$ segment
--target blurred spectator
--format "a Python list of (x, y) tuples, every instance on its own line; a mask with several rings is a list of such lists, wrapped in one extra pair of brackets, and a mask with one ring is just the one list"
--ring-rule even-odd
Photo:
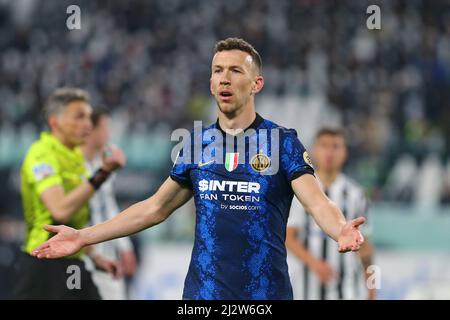
[[(159, 0), (151, 1), (77, 1), (81, 9), (82, 29), (69, 31), (65, 26), (66, 10), (71, 1), (42, 1), (0, 1), (0, 127), (10, 124), (17, 128), (31, 124), (30, 131), (39, 132), (39, 110), (43, 100), (55, 87), (67, 85), (84, 87), (92, 93), (94, 103), (102, 103), (113, 107), (113, 116), (126, 110), (127, 117), (123, 118), (124, 134), (152, 132), (163, 122), (171, 128), (192, 126), (192, 120), (206, 118), (210, 107), (209, 90), (205, 80), (210, 77), (209, 62), (213, 45), (216, 39), (239, 35), (254, 44), (264, 57), (266, 84), (262, 96), (285, 95), (321, 97), (336, 112), (342, 115), (342, 125), (350, 130), (351, 168), (372, 166), (382, 174), (387, 158), (393, 165), (399, 152), (408, 152), (419, 158), (430, 150), (439, 154), (449, 154), (450, 142), (442, 138), (450, 135), (450, 7), (445, 0), (377, 1), (382, 11), (382, 30), (366, 29), (366, 9), (373, 1), (234, 0), (230, 1)], [(378, 184), (386, 184), (387, 173), (382, 175)], [(356, 177), (361, 181), (374, 178)]]

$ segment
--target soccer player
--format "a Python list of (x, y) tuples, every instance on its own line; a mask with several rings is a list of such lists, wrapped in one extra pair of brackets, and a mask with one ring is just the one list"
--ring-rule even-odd
[[(52, 228), (43, 227), (48, 224), (64, 224), (77, 229), (83, 228), (87, 223), (89, 215), (88, 200), (107, 178), (112, 171), (123, 166), (126, 160), (120, 149), (114, 148), (109, 156), (103, 159), (102, 167), (90, 177), (84, 163), (84, 158), (79, 147), (90, 134), (92, 127), (90, 116), (92, 111), (87, 92), (74, 88), (60, 88), (51, 94), (44, 108), (45, 114), (50, 131), (42, 132), (39, 140), (33, 143), (26, 155), (21, 168), (21, 191), (26, 227), (26, 237), (23, 249), (24, 253), (21, 257), (18, 268), (18, 277), (15, 294), (16, 299), (100, 299), (98, 292), (81, 259), (83, 252), (74, 253), (65, 259), (44, 261), (29, 255), (32, 250), (52, 237)], [(114, 273), (117, 269), (114, 262), (97, 255), (92, 259), (97, 267)], [(78, 271), (81, 289), (71, 291), (68, 285), (70, 273)], [(73, 280), (72, 284), (77, 287), (77, 281)]]
[[(311, 219), (299, 202), (294, 198), (292, 205), (287, 229), (286, 246), (293, 255), (303, 263), (300, 269), (294, 261), (289, 267), (295, 299), (375, 299), (376, 295), (375, 289), (366, 287), (366, 281), (369, 275), (365, 270), (372, 264), (373, 247), (368, 239), (370, 230), (367, 223), (361, 228), (365, 241), (358, 253), (352, 253), (344, 255), (338, 253), (337, 244), (329, 239)], [(343, 129), (323, 128), (316, 135), (312, 151), (317, 178), (326, 195), (337, 204), (347, 219), (353, 219), (359, 215), (367, 215), (367, 200), (361, 187), (341, 171), (347, 158), (347, 149)]]
[[(94, 173), (102, 164), (102, 156), (104, 152), (107, 152), (110, 133), (109, 119), (109, 114), (107, 110), (103, 108), (95, 108), (91, 116), (93, 126), (93, 130), (82, 147), (82, 150), (85, 157), (86, 165), (90, 173)], [(111, 260), (119, 262), (120, 270), (123, 275), (130, 277), (135, 273), (136, 267), (136, 259), (132, 242), (129, 237), (124, 237), (119, 239), (98, 244), (93, 249), (95, 254), (98, 254)], [(115, 196), (114, 187), (115, 175), (113, 174), (101, 187), (94, 195), (89, 202), (90, 212), (90, 221), (94, 225), (105, 221), (113, 217), (120, 212)], [(127, 299), (127, 295), (126, 284), (123, 278), (118, 278), (111, 275), (100, 270), (94, 270), (92, 275), (93, 279), (99, 290), (101, 297), (106, 300), (122, 300)]]
[(57, 258), (75, 253), (85, 246), (128, 235), (163, 222), (175, 210), (194, 196), (196, 211), (195, 241), (183, 293), (183, 299), (293, 299), (286, 258), (285, 238), (287, 218), (294, 193), (325, 232), (339, 244), (339, 250), (343, 252), (359, 249), (364, 239), (357, 228), (365, 221), (363, 217), (347, 222), (340, 211), (323, 193), (315, 177), (306, 152), (293, 130), (287, 130), (262, 117), (255, 112), (255, 95), (263, 88), (264, 82), (261, 59), (257, 51), (248, 43), (241, 39), (229, 38), (216, 43), (211, 68), (210, 90), (218, 105), (218, 120), (199, 135), (193, 132), (194, 152), (198, 138), (202, 149), (216, 139), (236, 140), (245, 135), (245, 147), (266, 140), (268, 130), (279, 137), (273, 142), (261, 143), (258, 153), (251, 157), (247, 147), (243, 153), (223, 148), (208, 149), (200, 159), (189, 162), (189, 148), (182, 149), (170, 175), (153, 196), (130, 207), (114, 218), (104, 223), (80, 230), (64, 226), (47, 226), (57, 235), (33, 251), (33, 255), (42, 258)]

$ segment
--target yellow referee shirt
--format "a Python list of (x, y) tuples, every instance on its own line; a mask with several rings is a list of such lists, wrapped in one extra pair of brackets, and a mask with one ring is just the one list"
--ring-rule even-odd
[[(43, 203), (40, 196), (44, 191), (53, 186), (60, 185), (64, 188), (65, 194), (79, 186), (84, 180), (88, 178), (89, 174), (85, 165), (83, 155), (79, 147), (70, 150), (51, 134), (47, 132), (42, 132), (39, 140), (33, 143), (28, 151), (21, 168), (21, 191), (23, 207), (26, 225), (26, 237), (23, 250), (29, 253), (35, 248), (50, 238), (50, 233), (43, 229), (44, 224), (61, 224), (54, 220), (50, 212)], [(89, 211), (87, 203), (73, 214), (71, 219), (67, 225), (76, 229), (80, 229), (84, 227), (88, 221)], [(70, 258), (79, 257), (82, 253), (78, 253)]]

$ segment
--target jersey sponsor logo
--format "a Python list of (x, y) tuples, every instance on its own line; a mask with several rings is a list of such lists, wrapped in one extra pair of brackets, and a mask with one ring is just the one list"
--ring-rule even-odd
[(32, 171), (35, 179), (37, 181), (39, 181), (45, 178), (54, 174), (54, 170), (52, 166), (48, 164), (43, 163), (41, 164), (37, 164), (32, 167)]
[(231, 192), (252, 193), (259, 193), (260, 188), (260, 184), (256, 182), (238, 181), (229, 181), (209, 180), (202, 179), (204, 180), (199, 181), (198, 187), (201, 192), (207, 191), (222, 191)]
[(263, 172), (269, 168), (271, 163), (270, 159), (267, 155), (261, 154), (256, 154), (251, 160), (251, 166), (254, 171), (259, 172)]
[(226, 170), (230, 172), (237, 168), (239, 157), (239, 153), (227, 153), (226, 156), (225, 162), (225, 166)]
[(312, 167), (313, 167), (312, 162), (307, 151), (304, 151), (303, 156), (303, 158), (305, 162), (306, 163)]

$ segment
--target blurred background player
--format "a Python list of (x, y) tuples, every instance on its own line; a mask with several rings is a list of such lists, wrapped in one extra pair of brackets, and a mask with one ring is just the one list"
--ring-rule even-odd
[[(329, 240), (307, 213), (298, 201), (294, 199), (292, 205), (287, 230), (286, 245), (293, 257), (289, 257), (289, 268), (291, 276), (295, 299), (375, 299), (376, 290), (367, 288), (365, 278), (369, 276), (365, 271), (372, 263), (373, 247), (369, 239), (370, 234), (368, 223), (362, 226), (361, 231), (365, 237), (365, 241), (358, 253), (352, 253), (344, 255), (338, 253), (336, 243)], [(323, 128), (318, 131), (313, 145), (312, 152), (316, 175), (326, 195), (337, 204), (347, 219), (352, 219), (360, 215), (366, 216), (368, 203), (363, 190), (358, 184), (343, 173), (342, 169), (347, 158), (347, 149), (343, 129)], [(301, 262), (301, 266), (297, 263), (297, 259)]]
[[(82, 228), (87, 224), (89, 216), (88, 200), (108, 177), (112, 171), (125, 165), (125, 158), (120, 149), (114, 148), (108, 157), (103, 158), (101, 168), (94, 172), (91, 179), (84, 163), (84, 158), (79, 146), (85, 142), (92, 130), (91, 115), (92, 110), (87, 92), (76, 88), (62, 88), (54, 91), (49, 97), (44, 109), (50, 132), (42, 132), (39, 140), (32, 144), (25, 157), (21, 171), (21, 190), (26, 227), (26, 237), (23, 249), (24, 253), (19, 260), (15, 298), (20, 299), (100, 299), (98, 291), (80, 258), (83, 254), (83, 251), (64, 259), (49, 261), (41, 261), (29, 255), (31, 249), (52, 237), (51, 233), (44, 229), (44, 225), (49, 223), (70, 225), (75, 228)], [(67, 268), (72, 265), (78, 266), (80, 271), (81, 289), (69, 290), (67, 283), (68, 275)], [(92, 255), (93, 261), (96, 267), (113, 273), (117, 273), (117, 267), (113, 262), (99, 255)]]
[[(110, 120), (108, 111), (104, 108), (95, 108), (91, 117), (93, 129), (82, 148), (86, 165), (91, 174), (102, 166), (102, 154), (109, 151), (107, 146), (110, 136)], [(94, 253), (105, 257), (112, 260), (118, 261), (121, 273), (126, 277), (132, 277), (136, 270), (136, 259), (133, 244), (129, 237), (122, 238), (98, 244), (94, 248)], [(105, 221), (113, 217), (120, 212), (115, 196), (114, 187), (115, 175), (112, 175), (101, 187), (91, 199), (89, 203), (90, 209), (90, 220), (91, 224), (97, 224)], [(100, 270), (93, 270), (93, 279), (98, 288), (103, 299), (112, 300), (123, 300), (128, 298), (125, 279), (116, 277)]]

